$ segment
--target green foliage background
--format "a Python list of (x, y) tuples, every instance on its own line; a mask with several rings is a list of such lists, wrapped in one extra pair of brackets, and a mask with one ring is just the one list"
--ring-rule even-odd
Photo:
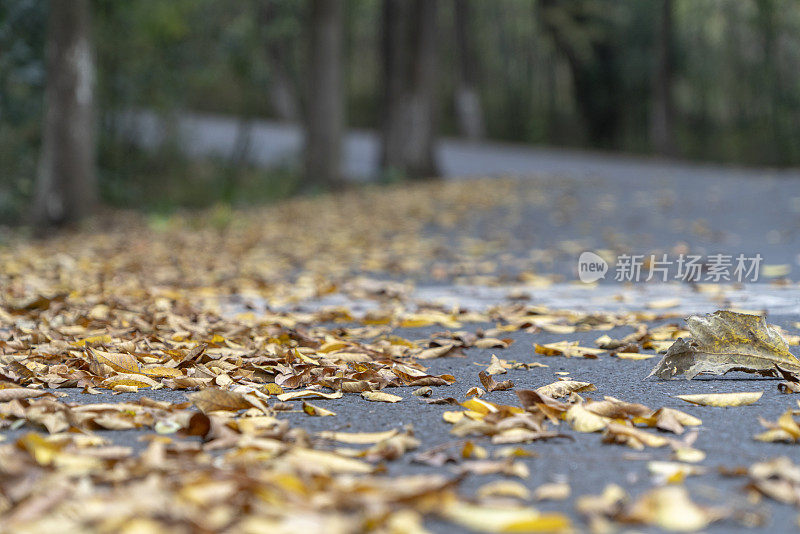
[[(98, 79), (100, 179), (104, 199), (115, 205), (157, 207), (269, 198), (292, 192), (298, 183), (290, 168), (274, 173), (231, 167), (230, 161), (188, 162), (169, 143), (155, 154), (135, 150), (120, 134), (119, 111), (145, 107), (166, 114), (187, 110), (227, 113), (242, 117), (272, 117), (267, 91), (273, 78), (266, 45), (279, 41), (287, 52), (286, 64), (302, 110), (305, 58), (306, 2), (274, 1), (269, 21), (261, 15), (265, 0), (222, 2), (211, 0), (94, 0), (93, 10)], [(632, 0), (507, 0), (499, 2), (472, 2), (471, 34), (478, 50), (478, 86), (490, 138), (507, 141), (618, 150), (649, 153), (648, 129), (654, 38), (658, 12), (657, 3)], [(796, 165), (800, 163), (800, 4), (793, 0), (675, 0), (674, 26), (676, 130), (679, 153), (687, 158), (759, 165)], [(44, 74), (44, 45), (48, 3), (32, 0), (0, 0), (0, 218), (20, 218), (35, 175)], [(349, 125), (376, 128), (380, 117), (380, 1), (349, 0), (346, 12), (346, 93)], [(440, 38), (442, 134), (456, 134), (453, 104), (456, 56), (452, 2), (442, 1)], [(588, 118), (593, 115), (613, 121), (614, 127), (597, 132)], [(564, 51), (573, 51), (581, 68), (576, 71)], [(582, 88), (575, 73), (587, 82)]]

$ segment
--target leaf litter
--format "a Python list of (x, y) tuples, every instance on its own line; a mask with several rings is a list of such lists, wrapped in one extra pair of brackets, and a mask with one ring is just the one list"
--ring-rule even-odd
[[(0, 445), (2, 528), (33, 531), (283, 531), (422, 531), (425, 519), (435, 516), (475, 530), (572, 532), (576, 528), (566, 514), (533, 508), (524, 502), (571, 499), (571, 486), (557, 481), (531, 488), (527, 460), (538, 454), (522, 446), (545, 440), (566, 448), (580, 433), (598, 433), (597, 443), (644, 449), (665, 449), (681, 462), (651, 463), (650, 470), (670, 485), (702, 473), (703, 452), (692, 447), (700, 419), (670, 407), (653, 408), (611, 397), (592, 400), (595, 384), (567, 379), (544, 385), (540, 360), (513, 361), (493, 354), (471, 396), (421, 399), (455, 383), (454, 375), (429, 373), (427, 360), (464, 357), (468, 350), (503, 351), (516, 342), (513, 333), (562, 335), (632, 327), (633, 333), (618, 340), (603, 334), (592, 348), (570, 340), (531, 344), (531, 357), (620, 358), (620, 365), (665, 351), (687, 332), (673, 324), (650, 326), (646, 323), (677, 317), (664, 302), (647, 312), (593, 313), (549, 309), (532, 303), (513, 302), (480, 312), (409, 301), (407, 284), (373, 279), (354, 272), (398, 276), (429, 274), (436, 280), (485, 271), (491, 257), (478, 252), (453, 261), (445, 240), (423, 237), (426, 225), (452, 228), (476, 210), (515, 200), (510, 184), (495, 181), (466, 193), (450, 184), (427, 186), (423, 193), (352, 193), (323, 206), (320, 199), (299, 199), (265, 213), (244, 213), (218, 229), (181, 215), (162, 225), (147, 225), (133, 216), (117, 229), (67, 235), (39, 242), (13, 241), (0, 258), (0, 429), (22, 433)], [(667, 485), (632, 499), (619, 487), (594, 498), (579, 496), (574, 505), (593, 528), (604, 521), (695, 531), (729, 515), (727, 510), (696, 505), (683, 487)], [(336, 421), (343, 397), (366, 401), (415, 403), (421, 409), (442, 404), (455, 443), (419, 451), (422, 441), (411, 425), (378, 432), (308, 431), (282, 418), (290, 410), (309, 420)], [(794, 364), (778, 342), (780, 334), (751, 319), (732, 318), (728, 329), (746, 326), (753, 335), (718, 338), (666, 352), (664, 369), (679, 368), (687, 357), (719, 362), (717, 348), (733, 340), (732, 355), (757, 372), (797, 383)], [(87, 393), (141, 394), (162, 389), (188, 392), (185, 403), (148, 399), (78, 404), (61, 400), (60, 388), (77, 388)], [(305, 310), (296, 303), (337, 293), (369, 298), (377, 305), (364, 313), (338, 306)], [(450, 465), (451, 470), (418, 475), (395, 475), (390, 464), (405, 458), (430, 466)], [(147, 429), (136, 448), (114, 445), (103, 430)], [(763, 470), (754, 470), (753, 483), (764, 495), (786, 495)], [(514, 381), (494, 378), (511, 370), (530, 372), (538, 389), (517, 388)], [(798, 441), (784, 415), (776, 424), (763, 422), (779, 441)], [(472, 497), (458, 489), (466, 477), (502, 477), (484, 483)], [(397, 336), (396, 329), (441, 329), (418, 340)], [(524, 282), (543, 286), (553, 281), (529, 271), (519, 274)], [(685, 375), (722, 369), (688, 365)], [(506, 404), (496, 396), (510, 393), (518, 402)], [(796, 481), (781, 480), (782, 487), (796, 488)]]

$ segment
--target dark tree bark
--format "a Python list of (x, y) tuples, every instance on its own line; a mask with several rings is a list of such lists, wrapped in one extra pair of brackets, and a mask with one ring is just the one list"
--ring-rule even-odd
[(456, 46), (458, 55), (457, 70), (457, 84), (455, 90), (455, 110), (460, 134), (468, 139), (475, 140), (485, 137), (485, 123), (477, 86), (477, 56), (474, 47), (472, 20), (472, 11), (469, 0), (454, 0)]
[(305, 151), (307, 184), (312, 187), (329, 187), (338, 183), (341, 177), (340, 170), (342, 141), (344, 126), (344, 108), (342, 82), (343, 4), (343, 0), (311, 0), (310, 45), (308, 82), (309, 86), (306, 114), (306, 138)]
[(395, 171), (412, 178), (432, 178), (438, 175), (435, 154), (437, 101), (437, 0), (384, 0), (382, 19), (383, 85), (384, 83), (381, 166), (384, 171)]
[(90, 31), (90, 0), (51, 0), (46, 49), (46, 65), (47, 75), (40, 161), (35, 191), (33, 210), (34, 223), (40, 228), (70, 224), (91, 212), (97, 201), (95, 168), (94, 79), (94, 62)]
[[(298, 101), (296, 97), (295, 85), (288, 67), (288, 52), (285, 40), (268, 37), (265, 44), (267, 58), (270, 69), (270, 86), (268, 90), (268, 96), (271, 108), (279, 120), (296, 122), (300, 117)], [(270, 23), (275, 17), (275, 0), (267, 0), (262, 3), (261, 14), (261, 19), (265, 25)]]
[(661, 155), (670, 156), (675, 156), (674, 131), (674, 109), (672, 91), (672, 76), (673, 64), (672, 41), (672, 0), (660, 0), (660, 10), (655, 45), (655, 69), (652, 88), (653, 95), (650, 125), (651, 142), (655, 151)]
[(616, 141), (621, 121), (621, 111), (625, 106), (624, 96), (621, 90), (621, 80), (618, 63), (618, 45), (611, 40), (608, 34), (578, 46), (571, 38), (571, 33), (577, 30), (588, 34), (595, 33), (605, 22), (591, 14), (592, 10), (584, 9), (585, 4), (576, 0), (540, 0), (543, 27), (552, 39), (556, 48), (566, 59), (571, 71), (575, 93), (576, 104), (585, 125), (589, 140), (597, 147), (612, 148)]

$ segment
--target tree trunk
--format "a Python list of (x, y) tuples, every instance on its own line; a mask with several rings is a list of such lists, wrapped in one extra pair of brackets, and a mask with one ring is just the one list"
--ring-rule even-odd
[(309, 67), (308, 81), (309, 85), (306, 119), (306, 138), (305, 153), (307, 186), (312, 187), (330, 187), (338, 183), (341, 177), (340, 170), (342, 142), (344, 126), (344, 111), (342, 82), (343, 0), (311, 0), (311, 25)]
[(437, 0), (383, 0), (383, 34), (382, 38), (384, 90), (381, 161), (383, 171), (398, 172), (410, 178), (435, 178), (438, 174), (435, 158), (437, 77), (437, 42)]
[(458, 72), (455, 93), (455, 110), (460, 134), (468, 139), (477, 140), (485, 137), (485, 123), (477, 87), (476, 71), (477, 61), (472, 38), (473, 28), (470, 24), (472, 20), (472, 12), (469, 0), (454, 0), (456, 45), (458, 56), (457, 68)]
[[(287, 66), (288, 62), (287, 44), (284, 39), (277, 39), (268, 36), (265, 43), (266, 54), (269, 65), (270, 83), (268, 90), (268, 96), (271, 109), (279, 120), (295, 122), (300, 118), (299, 106), (297, 101), (294, 82)], [(275, 16), (275, 0), (267, 0), (262, 3), (261, 14), (261, 20), (264, 25), (270, 24)]]
[(97, 200), (97, 190), (95, 172), (94, 75), (94, 62), (90, 31), (90, 0), (51, 0), (46, 51), (46, 64), (47, 76), (42, 134), (42, 145), (33, 208), (34, 223), (40, 228), (70, 224), (91, 212)]
[(618, 64), (619, 46), (611, 40), (611, 35), (605, 35), (601, 38), (588, 40), (588, 47), (578, 47), (571, 37), (574, 32), (594, 33), (601, 24), (607, 24), (596, 11), (612, 4), (608, 2), (595, 5), (595, 9), (588, 9), (588, 3), (575, 0), (540, 0), (543, 28), (553, 40), (556, 50), (565, 57), (571, 71), (575, 93), (575, 101), (588, 135), (588, 139), (595, 147), (614, 148), (622, 121), (621, 112), (625, 105), (625, 97), (621, 92), (621, 77)]
[(674, 115), (672, 91), (671, 87), (673, 62), (672, 51), (672, 0), (661, 0), (655, 53), (656, 63), (652, 89), (653, 95), (650, 126), (651, 140), (654, 150), (659, 154), (669, 156), (675, 156), (673, 119)]

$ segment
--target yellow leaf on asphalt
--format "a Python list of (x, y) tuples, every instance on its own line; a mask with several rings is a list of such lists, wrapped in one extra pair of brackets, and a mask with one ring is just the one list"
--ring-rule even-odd
[(449, 520), (459, 525), (481, 532), (504, 533), (546, 532), (555, 533), (566, 533), (572, 530), (571, 523), (568, 517), (562, 514), (553, 512), (542, 512), (530, 507), (491, 507), (458, 501), (445, 507), (442, 513)]
[(313, 405), (304, 401), (303, 400), (302, 408), (304, 412), (308, 415), (313, 416), (335, 416), (336, 413), (321, 407)]
[(599, 349), (579, 346), (578, 342), (561, 341), (547, 344), (534, 344), (536, 353), (548, 356), (564, 356), (568, 358), (573, 357), (595, 358), (600, 354), (606, 351)]
[(610, 419), (596, 414), (588, 410), (582, 404), (577, 404), (570, 407), (566, 412), (564, 416), (566, 420), (575, 431), (587, 433), (602, 431), (608, 425)]
[(544, 386), (537, 388), (535, 391), (541, 395), (545, 395), (552, 398), (558, 398), (566, 396), (574, 392), (580, 392), (595, 391), (596, 387), (592, 383), (569, 380), (563, 380)]
[(298, 470), (313, 473), (323, 473), (327, 474), (338, 473), (342, 473), (363, 474), (370, 473), (374, 470), (373, 466), (360, 460), (345, 457), (333, 452), (296, 447), (291, 449), (280, 458)]
[(548, 500), (557, 501), (568, 499), (570, 497), (571, 491), (569, 484), (562, 482), (555, 483), (549, 483), (543, 484), (536, 488), (533, 495), (533, 498), (538, 501)]
[(519, 482), (508, 480), (498, 480), (482, 485), (477, 491), (477, 496), (481, 498), (498, 497), (510, 497), (525, 500), (530, 499), (530, 491), (524, 485)]
[(691, 532), (700, 530), (705, 528), (719, 516), (713, 512), (692, 502), (687, 491), (683, 486), (667, 486), (652, 490), (644, 495), (632, 505), (629, 515), (635, 520), (648, 524), (655, 525), (666, 530), (680, 532)]
[(764, 392), (739, 392), (735, 393), (699, 394), (676, 395), (675, 397), (690, 403), (703, 406), (726, 407), (731, 407), (751, 405), (759, 400), (762, 396)]
[(217, 388), (207, 388), (197, 392), (188, 394), (187, 397), (204, 413), (212, 411), (236, 411), (249, 408), (251, 404), (247, 402), (241, 394)]
[(503, 364), (505, 361), (499, 359), (496, 355), (492, 354), (491, 359), (490, 365), (486, 368), (485, 372), (489, 375), (506, 374), (507, 370)]
[(262, 389), (265, 394), (272, 395), (278, 395), (284, 393), (284, 391), (282, 387), (278, 385), (273, 382), (263, 385)]
[(345, 432), (325, 431), (318, 433), (318, 437), (349, 444), (372, 444), (380, 442), (390, 438), (398, 434), (399, 430), (393, 429), (388, 431), (378, 432), (357, 432), (353, 433)]
[(340, 398), (344, 395), (340, 390), (333, 393), (326, 393), (321, 391), (311, 390), (301, 390), (299, 391), (293, 391), (277, 395), (278, 400), (285, 402), (285, 401), (301, 399), (314, 398), (336, 399)]
[(706, 458), (706, 454), (704, 451), (691, 447), (686, 446), (674, 449), (672, 457), (676, 460), (683, 462), (696, 463), (702, 462)]
[(443, 421), (453, 424), (461, 420), (465, 417), (465, 411), (445, 411), (442, 415)]
[(663, 461), (650, 461), (647, 465), (649, 472), (663, 482), (672, 483), (681, 483), (687, 476), (700, 475), (708, 472), (705, 468), (687, 463)]
[(640, 353), (632, 352), (619, 352), (614, 354), (615, 357), (620, 359), (635, 360), (642, 360), (651, 359), (657, 356), (654, 354)]
[(401, 401), (403, 397), (381, 391), (365, 391), (360, 394), (365, 399), (371, 401), (380, 402), (395, 403)]

